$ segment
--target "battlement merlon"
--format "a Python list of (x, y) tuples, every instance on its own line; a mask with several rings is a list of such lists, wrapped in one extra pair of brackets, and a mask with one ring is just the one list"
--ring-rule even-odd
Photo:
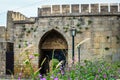
[(42, 6), (42, 8), (38, 8), (38, 17), (43, 16), (48, 16), (57, 15), (72, 14), (98, 14), (103, 13), (101, 14), (105, 14), (109, 13), (107, 14), (116, 13), (120, 13), (120, 3), (102, 3), (100, 4), (72, 4), (68, 5), (70, 4), (60, 5), (50, 5)]
[(11, 25), (10, 24), (12, 20), (13, 23), (24, 23), (22, 22), (26, 23), (24, 22), (31, 23), (35, 22), (35, 17), (31, 17), (29, 18), (19, 12), (9, 11), (8, 10), (7, 17), (7, 24)]
[(7, 17), (10, 19), (12, 19), (12, 21), (16, 21), (25, 20), (27, 19), (27, 17), (19, 12), (9, 11), (8, 10)]

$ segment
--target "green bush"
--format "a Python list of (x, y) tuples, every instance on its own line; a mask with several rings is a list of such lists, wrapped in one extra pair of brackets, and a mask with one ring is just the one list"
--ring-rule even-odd
[(55, 73), (54, 71), (54, 74), (49, 74), (49, 78), (48, 76), (46, 77), (47, 79), (48, 80), (50, 79), (50, 75), (52, 76), (56, 76), (61, 80), (69, 80), (67, 79), (74, 80), (113, 80), (120, 79), (120, 62), (114, 63), (110, 63), (103, 61), (95, 61), (93, 62), (85, 60), (84, 63), (80, 64), (77, 64), (71, 67), (67, 67), (65, 70), (65, 74), (63, 75), (57, 72)]
[[(31, 61), (33, 58), (37, 56), (38, 57), (39, 55), (38, 54), (34, 55), (30, 55), (26, 53), (27, 58), (26, 59), (24, 62), (25, 65), (26, 63), (26, 66), (30, 68), (30, 75), (31, 73), (30, 78), (33, 80), (113, 80), (120, 79), (120, 62), (116, 62), (112, 63), (101, 60), (92, 62), (92, 61), (85, 60), (84, 62), (77, 64), (71, 66), (73, 67), (69, 67), (61, 66), (57, 68), (55, 67), (59, 64), (61, 63), (56, 59), (52, 59), (49, 65), (52, 65), (49, 67), (52, 67), (51, 71), (52, 70), (49, 74), (48, 72), (47, 75), (41, 75), (39, 72), (40, 69), (39, 69), (36, 71), (33, 70), (33, 65), (32, 67)], [(45, 60), (44, 58), (43, 62), (43, 64)]]

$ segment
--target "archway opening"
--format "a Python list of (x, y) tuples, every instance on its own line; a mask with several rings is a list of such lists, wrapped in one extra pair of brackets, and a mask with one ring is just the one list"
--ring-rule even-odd
[[(43, 35), (43, 36), (40, 41), (39, 46), (39, 55), (40, 53), (39, 60), (39, 67), (41, 67), (40, 73), (43, 74), (45, 74), (51, 70), (49, 70), (50, 68), (50, 63), (49, 65), (50, 62), (53, 58), (58, 60), (59, 61), (64, 61), (64, 63), (65, 61), (64, 66), (67, 60), (68, 51), (67, 53), (68, 49), (68, 47), (66, 39), (64, 38), (62, 34), (61, 34), (57, 31), (53, 29), (54, 30), (49, 31)], [(43, 64), (43, 65), (40, 64), (44, 63)]]

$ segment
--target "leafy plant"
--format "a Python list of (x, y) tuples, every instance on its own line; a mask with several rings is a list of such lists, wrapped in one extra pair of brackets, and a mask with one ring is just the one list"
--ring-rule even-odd
[(31, 30), (34, 30), (34, 28), (31, 28)]
[(22, 26), (22, 27), (23, 32), (24, 31), (26, 30), (25, 25)]
[(24, 26), (22, 30), (25, 31), (26, 31), (26, 28)]
[(109, 50), (108, 46), (107, 48), (106, 46), (105, 50)]
[(87, 30), (90, 28), (86, 27), (84, 28)]
[(18, 48), (21, 48), (21, 45), (19, 43)]
[(67, 32), (69, 28), (70, 27), (66, 26), (64, 28), (63, 26), (64, 32)]
[(31, 33), (30, 29), (29, 31), (28, 29), (27, 33)]
[(36, 35), (34, 35), (34, 38), (36, 38)]
[(88, 25), (92, 24), (92, 20), (88, 20)]
[(45, 30), (42, 31), (45, 32)]
[[(64, 75), (60, 74), (57, 73), (57, 72), (48, 76), (46, 76), (47, 80), (51, 79), (51, 76), (55, 78), (57, 76), (58, 79), (56, 80), (60, 79), (61, 80), (63, 79), (64, 80), (70, 79), (73, 80), (115, 80), (120, 78), (120, 66), (119, 68), (120, 63), (119, 61), (119, 63), (115, 64), (116, 63), (109, 63), (105, 61), (100, 61), (100, 60), (92, 62), (87, 60), (85, 60), (84, 63), (80, 64), (77, 64), (71, 67), (69, 67), (65, 68), (65, 73)], [(118, 66), (117, 64), (118, 64), (119, 64)]]
[(68, 27), (71, 25), (67, 24)]
[(54, 28), (59, 29), (59, 27), (57, 26)]
[(70, 20), (71, 20), (71, 17), (67, 18)]
[[(31, 80), (36, 80), (36, 79), (39, 74), (39, 70), (42, 68), (38, 68), (35, 72), (34, 68), (34, 64), (33, 66), (32, 63), (33, 58), (38, 57), (40, 55), (36, 53), (32, 54), (28, 52), (28, 49), (33, 46), (29, 45), (31, 46), (27, 46), (25, 45), (27, 44), (23, 45), (27, 47), (19, 54), (22, 56), (24, 55), (24, 59), (25, 57), (23, 64), (24, 62), (24, 64), (26, 68), (24, 68), (24, 69), (28, 68), (29, 70), (30, 75), (28, 75), (30, 79), (31, 77)], [(20, 80), (21, 78), (19, 75), (18, 78)], [(21, 72), (21, 74), (22, 74), (22, 73)]]
[(79, 23), (78, 22), (76, 26), (79, 27), (82, 25)]
[(120, 40), (119, 36), (117, 35), (116, 34), (116, 39), (119, 40)]
[(36, 28), (35, 27), (34, 32), (36, 32)]
[(83, 32), (81, 30), (77, 30), (77, 33), (82, 34)]
[[(62, 61), (60, 62), (56, 59), (53, 58), (54, 52), (54, 50), (52, 56), (51, 65), (52, 71), (46, 75), (43, 75), (39, 73), (40, 67), (38, 70), (34, 71), (34, 68), (31, 62), (34, 58), (34, 57), (38, 57), (40, 55), (38, 54), (29, 54), (29, 52), (27, 50), (28, 48), (24, 50), (25, 52), (21, 53), (26, 57), (24, 61), (24, 64), (29, 68), (30, 76), (31, 79), (29, 80), (115, 80), (120, 78), (120, 62), (110, 63), (112, 62), (107, 62), (103, 60), (99, 60), (93, 61), (84, 60), (84, 62), (72, 65), (71, 67), (65, 67), (61, 66), (62, 62)], [(42, 66), (43, 64), (46, 59), (45, 57), (43, 61), (41, 64)], [(19, 80), (21, 79), (18, 75)], [(108, 49), (107, 46), (106, 49)]]
[(25, 25), (21, 26), (24, 27), (25, 27)]
[(76, 19), (75, 15), (73, 18), (74, 19)]
[(120, 38), (117, 34), (116, 37), (117, 41), (116, 44), (119, 44), (120, 42)]
[(79, 29), (82, 29), (82, 27), (79, 27)]
[(111, 37), (108, 36), (105, 38), (109, 39)]
[(19, 40), (19, 42), (22, 42), (22, 40)]

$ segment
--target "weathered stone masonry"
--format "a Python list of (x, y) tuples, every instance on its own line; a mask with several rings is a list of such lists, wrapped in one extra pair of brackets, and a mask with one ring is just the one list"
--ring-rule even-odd
[[(0, 56), (1, 54), (0, 62), (1, 60), (0, 67), (0, 71), (0, 75), (5, 75), (6, 73), (6, 66), (8, 65), (5, 65), (6, 61), (6, 51), (7, 43), (13, 43), (14, 47), (14, 73), (17, 74), (19, 73), (23, 64), (23, 57), (20, 57), (20, 52), (25, 48), (25, 44), (29, 46), (29, 45), (33, 45), (33, 47), (29, 49), (31, 53), (38, 53), (43, 55), (45, 54), (40, 51), (42, 51), (42, 47), (41, 46), (46, 49), (50, 49), (50, 44), (52, 49), (67, 49), (67, 56), (66, 54), (68, 64), (69, 64), (73, 61), (71, 61), (72, 57), (72, 42), (70, 34), (70, 31), (71, 27), (75, 27), (77, 30), (77, 34), (75, 38), (75, 45), (76, 45), (81, 41), (87, 38), (91, 38), (90, 40), (81, 45), (81, 60), (86, 60), (84, 59), (93, 60), (100, 58), (103, 58), (108, 61), (116, 61), (120, 60), (120, 49), (119, 51), (120, 45), (120, 4), (73, 4), (69, 5), (51, 5), (41, 7), (43, 8), (38, 8), (38, 16), (36, 17), (27, 18), (27, 17), (18, 12), (8, 11), (7, 18), (7, 26), (6, 30), (2, 31), (2, 29), (0, 29), (6, 36), (5, 40), (1, 40), (1, 45), (2, 47), (2, 43), (4, 47), (0, 48)], [(37, 69), (39, 65), (39, 58), (41, 57), (36, 57), (38, 58), (33, 59), (32, 64), (36, 65), (35, 66), (35, 69)], [(76, 47), (75, 49), (75, 60), (77, 63), (78, 59), (78, 51)], [(53, 39), (46, 36), (52, 36), (48, 34), (52, 34), (55, 33), (53, 37)], [(24, 73), (28, 73), (29, 69), (25, 68)], [(58, 44), (62, 44), (59, 46), (58, 48)], [(45, 44), (47, 46), (42, 46)]]

